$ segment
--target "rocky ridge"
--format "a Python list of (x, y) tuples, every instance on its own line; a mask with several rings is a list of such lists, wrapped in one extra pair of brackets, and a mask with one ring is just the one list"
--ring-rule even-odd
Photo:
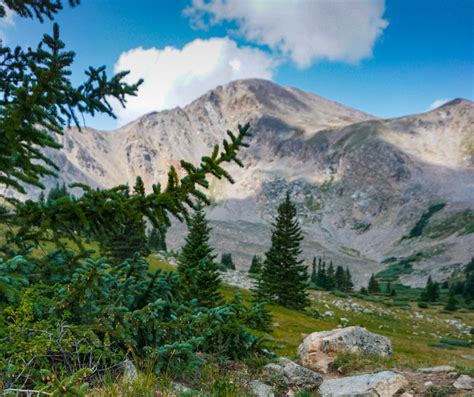
[[(313, 255), (323, 255), (351, 268), (357, 285), (362, 284), (370, 274), (383, 268), (380, 262), (393, 258), (416, 258), (411, 264), (414, 271), (403, 276), (404, 283), (421, 286), (429, 273), (436, 281), (446, 278), (473, 255), (474, 235), (471, 230), (474, 219), (474, 104), (460, 98), (428, 113), (386, 120), (382, 120), (298, 89), (282, 87), (268, 81), (252, 79), (237, 81), (214, 89), (185, 107), (147, 114), (115, 131), (108, 132), (86, 129), (81, 132), (71, 128), (60, 140), (64, 147), (62, 151), (48, 153), (61, 168), (60, 177), (65, 182), (83, 182), (98, 187), (109, 187), (124, 183), (132, 183), (140, 174), (148, 187), (157, 181), (164, 181), (170, 164), (179, 167), (180, 158), (196, 163), (216, 143), (221, 142), (227, 129), (234, 129), (238, 123), (251, 122), (253, 134), (249, 149), (243, 153), (244, 168), (228, 167), (237, 182), (233, 185), (212, 179), (209, 193), (213, 204), (207, 212), (213, 227), (212, 242), (219, 252), (231, 252), (238, 266), (248, 268), (252, 255), (264, 253), (270, 241), (270, 223), (281, 198), (288, 190), (296, 203), (306, 237), (303, 246), (305, 258), (309, 261)], [(443, 209), (433, 214), (421, 236), (409, 239), (404, 238), (431, 206), (444, 203)], [(177, 248), (182, 244), (183, 226), (178, 224), (168, 234), (169, 247)]]

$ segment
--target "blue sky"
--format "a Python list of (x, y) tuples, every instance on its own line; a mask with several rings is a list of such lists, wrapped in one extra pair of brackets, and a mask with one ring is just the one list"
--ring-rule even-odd
[[(381, 117), (393, 117), (426, 111), (434, 102), (460, 97), (474, 100), (474, 0), (260, 0), (83, 0), (78, 8), (67, 8), (57, 17), (66, 46), (78, 53), (72, 76), (79, 83), (83, 71), (88, 65), (106, 65), (110, 71), (132, 68), (132, 78), (144, 76), (148, 82), (138, 98), (131, 101), (129, 111), (118, 110), (119, 122), (102, 117), (87, 121), (89, 126), (110, 129), (148, 111), (184, 104), (216, 85), (240, 77), (265, 77), (283, 85), (294, 86)], [(11, 21), (0, 24), (0, 34), (8, 45), (36, 45), (40, 34), (51, 31), (51, 22), (42, 24), (14, 16)]]

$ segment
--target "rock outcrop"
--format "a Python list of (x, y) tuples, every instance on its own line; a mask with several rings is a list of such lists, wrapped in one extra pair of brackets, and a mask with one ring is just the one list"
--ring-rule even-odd
[(288, 387), (295, 387), (299, 390), (312, 390), (317, 389), (320, 384), (324, 381), (320, 374), (302, 366), (286, 358), (279, 358), (277, 365), (274, 363), (269, 364), (264, 367), (264, 375), (271, 381), (275, 383), (283, 383)]
[(298, 352), (302, 364), (306, 367), (314, 369), (323, 373), (326, 373), (330, 364), (334, 361), (338, 353), (347, 352), (387, 357), (392, 354), (391, 342), (387, 337), (372, 333), (361, 327), (354, 326), (330, 331), (315, 332), (307, 336), (299, 347)]
[(379, 373), (362, 375), (325, 380), (322, 384), (319, 390), (320, 397), (393, 397), (401, 388), (406, 386), (408, 382), (404, 376), (390, 371), (377, 372)]

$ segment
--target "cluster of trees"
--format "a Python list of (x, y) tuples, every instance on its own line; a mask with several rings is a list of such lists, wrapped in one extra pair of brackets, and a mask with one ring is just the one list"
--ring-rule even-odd
[(325, 262), (321, 257), (317, 260), (314, 256), (312, 264), (312, 270), (310, 278), (311, 284), (315, 287), (329, 291), (333, 290), (337, 290), (345, 292), (351, 292), (354, 286), (352, 280), (352, 276), (349, 269), (346, 267), (345, 269), (339, 264), (335, 270), (332, 260), (327, 267)]

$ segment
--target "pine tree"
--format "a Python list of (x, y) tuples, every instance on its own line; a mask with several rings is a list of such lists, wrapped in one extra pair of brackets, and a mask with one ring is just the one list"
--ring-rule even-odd
[(163, 251), (167, 251), (167, 247), (166, 243), (165, 232), (163, 232), (158, 229), (153, 227), (148, 236), (147, 241), (147, 245), (150, 251), (155, 252)]
[(318, 267), (317, 274), (316, 285), (321, 288), (323, 288), (325, 276), (325, 271), (323, 270), (322, 261), (320, 257), (318, 260)]
[(335, 271), (333, 264), (333, 262), (331, 261), (327, 271), (327, 278), (326, 285), (326, 289), (330, 291), (335, 289), (336, 286)]
[(433, 282), (431, 276), (429, 276), (427, 282), (426, 286), (420, 297), (421, 301), (432, 302), (437, 301), (439, 298), (439, 285), (437, 282)]
[(61, 198), (69, 195), (65, 184), (60, 185), (59, 183), (56, 183), (55, 187), (51, 188), (49, 192), (48, 191), (47, 201), (50, 202), (54, 200), (57, 200)]
[(233, 263), (232, 254), (230, 253), (223, 253), (221, 257), (221, 264), (224, 269), (235, 270), (235, 264)]
[(196, 299), (201, 305), (210, 307), (220, 301), (221, 297), (218, 291), (220, 284), (220, 276), (218, 270), (218, 265), (214, 262), (215, 256), (213, 253), (213, 248), (209, 245), (210, 233), (211, 230), (209, 226), (203, 210), (199, 207), (191, 217), (188, 223), (188, 235), (186, 236), (185, 243), (178, 257), (178, 271), (180, 279), (180, 286), (183, 294), (186, 299)]
[(262, 269), (262, 262), (260, 257), (256, 255), (254, 255), (252, 259), (251, 265), (248, 272), (251, 274), (260, 274)]
[(450, 288), (450, 289), (447, 302), (444, 308), (445, 310), (452, 311), (456, 311), (458, 308), (458, 301), (455, 294), (455, 290), (452, 288)]
[(370, 279), (369, 280), (368, 287), (367, 289), (369, 293), (380, 293), (380, 286), (377, 280), (374, 275), (375, 274), (372, 274)]
[(303, 236), (297, 218), (296, 208), (291, 201), (288, 192), (285, 199), (278, 208), (278, 214), (273, 226), (271, 242), (271, 248), (267, 251), (261, 276), (258, 281), (257, 290), (258, 295), (266, 298), (287, 307), (297, 309), (302, 309), (309, 304), (306, 290), (308, 277), (306, 266), (298, 258), (302, 251), (300, 245)]
[(318, 285), (317, 284), (317, 278), (318, 280), (317, 274), (316, 261), (316, 257), (313, 257), (311, 268), (312, 268), (310, 279), (309, 279), (311, 284), (314, 286)]
[(352, 276), (350, 271), (348, 267), (347, 266), (345, 270), (344, 285), (344, 291), (347, 292), (351, 292), (353, 289), (354, 285), (352, 280)]
[(391, 293), (391, 284), (390, 279), (388, 282), (387, 280), (386, 289), (385, 293), (388, 295), (392, 294)]
[(370, 294), (369, 293), (366, 287), (361, 287), (360, 292), (360, 294), (366, 295)]
[(346, 280), (344, 268), (340, 265), (338, 265), (336, 269), (335, 278), (335, 286), (337, 290), (344, 291), (346, 290)]
[(321, 271), (319, 279), (320, 287), (327, 290), (328, 284), (328, 280), (327, 273), (326, 264), (323, 260), (321, 266)]

